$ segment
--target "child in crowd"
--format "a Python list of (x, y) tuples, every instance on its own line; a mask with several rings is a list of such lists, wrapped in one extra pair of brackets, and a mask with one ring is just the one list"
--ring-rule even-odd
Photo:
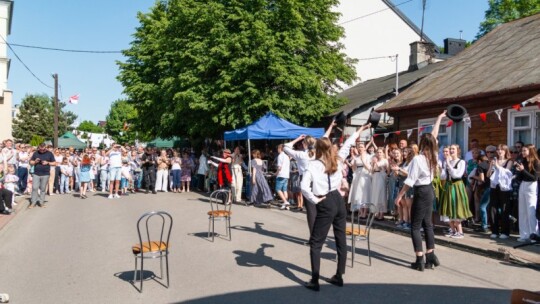
[[(12, 165), (8, 165), (7, 168), (7, 174), (5, 175), (4, 182), (4, 187), (8, 190), (15, 194), (16, 193), (16, 189), (19, 179), (15, 172), (15, 167)], [(13, 194), (12, 199), (12, 206), (16, 206), (17, 205), (14, 200), (15, 196)]]
[(216, 190), (217, 182), (217, 167), (213, 166), (209, 166), (209, 169), (207, 179), (207, 184), (206, 188), (209, 190), (206, 192), (210, 193), (215, 190)]
[(121, 184), (120, 186), (122, 195), (126, 195), (128, 191), (129, 185), (132, 181), (131, 167), (127, 159), (123, 159), (122, 161), (121, 176)]
[(63, 158), (62, 163), (60, 167), (61, 176), (60, 187), (60, 194), (66, 194), (70, 193), (70, 181), (73, 174), (73, 168), (70, 163), (68, 159), (69, 158)]

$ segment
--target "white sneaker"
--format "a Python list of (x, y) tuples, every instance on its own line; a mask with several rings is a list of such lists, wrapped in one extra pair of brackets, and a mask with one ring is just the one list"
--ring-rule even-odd
[(117, 194), (114, 194), (114, 198), (119, 198), (121, 197)]
[(491, 239), (495, 239), (499, 236), (496, 234), (491, 234), (490, 237)]
[(455, 233), (451, 236), (451, 238), (456, 239), (460, 239), (464, 238), (464, 234), (462, 233), (457, 232)]
[(9, 294), (5, 293), (0, 293), (0, 303), (8, 303), (10, 298), (9, 299)]
[(111, 193), (108, 197), (108, 199), (114, 199), (114, 197)]
[(283, 210), (289, 210), (289, 205), (291, 205), (287, 202), (285, 203), (283, 203), (280, 209)]
[(505, 234), (502, 234), (498, 237), (501, 239), (508, 239), (509, 237), (509, 236)]

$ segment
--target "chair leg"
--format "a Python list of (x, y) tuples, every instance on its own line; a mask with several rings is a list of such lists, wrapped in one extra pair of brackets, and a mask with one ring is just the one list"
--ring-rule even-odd
[(166, 268), (167, 282), (167, 288), (169, 288), (169, 270), (168, 255), (168, 251), (167, 254), (165, 257)]
[(209, 218), (208, 229), (208, 238), (210, 238), (211, 224), (211, 218)]
[(355, 237), (354, 232), (351, 237), (351, 245), (352, 249), (351, 260), (351, 268), (355, 267), (354, 266), (355, 252), (355, 245), (356, 239), (355, 241), (356, 235)]
[(143, 273), (144, 270), (143, 266), (144, 260), (145, 259), (141, 258), (141, 262), (140, 279), (140, 293), (142, 293), (143, 289), (143, 280), (144, 282)]
[(162, 280), (164, 278), (163, 275), (163, 254), (161, 251), (160, 256), (160, 279)]
[(134, 275), (133, 284), (135, 284), (136, 280), (136, 276), (138, 268), (137, 270), (137, 257), (135, 257), (135, 266)]
[(368, 235), (367, 239), (368, 247), (368, 254), (369, 262), (369, 266), (371, 266), (371, 262), (370, 247), (370, 240)]
[(214, 242), (215, 234), (215, 219), (213, 216), (212, 221), (212, 242)]
[(230, 217), (229, 216), (227, 221), (228, 223), (229, 240), (232, 241), (232, 233), (230, 221)]

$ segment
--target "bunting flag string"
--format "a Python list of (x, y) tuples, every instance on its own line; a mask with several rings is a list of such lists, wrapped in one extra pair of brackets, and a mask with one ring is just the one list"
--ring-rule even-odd
[(502, 123), (501, 115), (503, 111), (502, 109), (498, 109), (496, 110), (495, 111), (495, 112), (500, 122), (501, 121)]
[[(521, 108), (526, 106), (527, 104), (536, 103), (540, 109), (540, 100), (537, 98), (531, 98), (527, 100), (518, 104), (513, 105), (510, 107), (503, 108), (488, 112), (484, 112), (477, 115), (472, 116), (466, 115), (463, 120), (468, 129), (472, 127), (472, 123), (471, 118), (474, 117), (479, 117), (483, 122), (487, 122), (487, 114), (491, 113), (495, 113), (500, 121), (502, 121), (501, 115), (505, 109), (513, 109), (517, 111), (521, 111)], [(412, 134), (414, 130), (418, 130), (419, 135), (428, 127), (433, 127), (433, 125), (429, 125), (427, 126), (423, 126), (416, 128), (406, 129), (407, 139), (409, 139)], [(392, 134), (400, 135), (404, 130), (396, 130), (398, 131), (383, 133), (385, 142), (389, 135)], [(453, 126), (453, 121), (449, 120), (445, 126), (449, 127)], [(376, 137), (382, 134), (373, 134), (373, 137)]]

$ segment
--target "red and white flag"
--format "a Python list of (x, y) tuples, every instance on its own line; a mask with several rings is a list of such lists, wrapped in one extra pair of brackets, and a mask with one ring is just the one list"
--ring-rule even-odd
[(78, 94), (71, 96), (69, 99), (69, 103), (74, 104), (78, 104), (79, 100), (79, 94)]

